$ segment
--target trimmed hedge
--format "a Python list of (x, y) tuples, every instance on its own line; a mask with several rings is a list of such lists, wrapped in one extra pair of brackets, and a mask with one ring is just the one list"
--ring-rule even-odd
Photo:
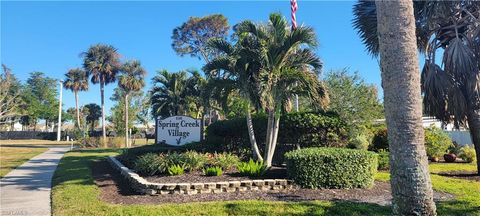
[[(284, 153), (291, 150), (295, 149), (297, 144), (302, 147), (342, 147), (346, 146), (348, 140), (346, 125), (336, 113), (330, 112), (298, 112), (294, 113), (281, 114), (280, 125), (277, 149), (278, 154), (273, 157), (280, 162), (282, 162)], [(196, 147), (198, 150), (207, 151), (231, 152), (248, 157), (251, 156), (250, 146), (246, 121), (245, 117), (217, 121), (207, 127), (207, 134), (205, 142)], [(266, 116), (260, 114), (252, 117), (256, 140), (260, 148), (264, 146), (266, 134), (267, 120)]]
[(285, 154), (288, 176), (297, 184), (303, 187), (310, 188), (367, 188), (372, 186), (374, 181), (374, 176), (377, 170), (378, 158), (376, 153), (363, 150), (359, 150), (340, 148), (307, 148), (289, 152)]

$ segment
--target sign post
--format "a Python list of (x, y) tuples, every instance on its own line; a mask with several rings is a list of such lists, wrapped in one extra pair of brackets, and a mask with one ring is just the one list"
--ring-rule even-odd
[(201, 120), (192, 118), (187, 116), (173, 116), (163, 119), (156, 119), (156, 136), (155, 140), (156, 144), (162, 143), (174, 146), (181, 146), (193, 142), (199, 142), (201, 139)]

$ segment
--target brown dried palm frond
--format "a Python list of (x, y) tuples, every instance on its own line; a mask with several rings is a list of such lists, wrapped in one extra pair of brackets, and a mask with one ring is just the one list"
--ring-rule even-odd
[(445, 51), (443, 59), (443, 63), (445, 66), (445, 72), (454, 77), (454, 81), (464, 84), (466, 79), (472, 75), (478, 72), (477, 64), (474, 53), (468, 45), (460, 38), (458, 37), (451, 40)]
[(429, 61), (427, 61), (424, 66), (421, 77), (421, 87), (424, 94), (423, 102), (425, 108), (425, 112), (438, 118), (444, 121), (450, 120), (450, 115), (447, 111), (447, 101), (449, 89), (453, 86), (447, 74), (437, 65)]

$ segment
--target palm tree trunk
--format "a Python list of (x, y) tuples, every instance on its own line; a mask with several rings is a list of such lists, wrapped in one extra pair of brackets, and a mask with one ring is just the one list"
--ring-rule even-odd
[(124, 111), (125, 117), (125, 147), (130, 147), (129, 144), (128, 129), (129, 129), (128, 126), (128, 94), (125, 94), (125, 113)]
[(480, 175), (480, 110), (476, 110), (470, 109), (467, 115), (467, 119), (471, 137), (475, 148), (476, 153), (477, 165), (477, 174)]
[[(270, 146), (271, 141), (272, 137), (272, 128), (273, 122), (272, 113), (269, 109), (268, 111), (267, 124), (266, 137), (265, 142), (265, 146), (264, 159), (267, 160), (269, 156)], [(268, 163), (268, 161), (265, 161), (265, 163)]]
[(102, 130), (103, 144), (104, 148), (107, 148), (106, 135), (105, 117), (105, 112), (104, 95), (104, 90), (105, 84), (103, 80), (102, 79), (100, 83), (101, 99), (102, 117)]
[(77, 126), (79, 130), (80, 128), (80, 118), (79, 113), (78, 98), (78, 91), (74, 91), (75, 99), (76, 112)]
[(270, 148), (269, 157), (267, 160), (267, 164), (270, 164), (267, 166), (271, 166), (272, 164), (273, 158), (275, 151), (277, 143), (279, 128), (280, 117), (278, 117), (278, 118), (274, 116), (274, 122), (272, 130), (273, 130), (273, 134), (271, 143)]
[(415, 20), (413, 12), (413, 2), (409, 0), (390, 1), (386, 0), (376, 1), (377, 10), (378, 30), (382, 84), (384, 91), (385, 114), (388, 131), (388, 137), (390, 152), (390, 162), (391, 184), (393, 200), (392, 204), (393, 210), (393, 215), (436, 215), (436, 208), (433, 199), (433, 193), (424, 143), (424, 132), (421, 121), (422, 109), (419, 66), (416, 42), (415, 25)]
[(274, 148), (273, 144), (275, 133), (276, 124), (275, 119), (275, 113), (274, 109), (268, 111), (267, 133), (264, 157), (265, 161), (265, 165), (268, 167), (271, 167), (271, 162), (272, 162), (271, 158), (273, 158), (273, 154)]
[(249, 138), (251, 145), (252, 150), (253, 158), (258, 161), (263, 161), (263, 159), (259, 150), (256, 140), (254, 132), (253, 124), (251, 115), (250, 110), (250, 106), (247, 110), (247, 126), (248, 130)]

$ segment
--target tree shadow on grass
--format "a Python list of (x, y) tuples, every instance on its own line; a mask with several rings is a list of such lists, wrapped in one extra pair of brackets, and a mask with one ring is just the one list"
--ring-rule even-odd
[(324, 215), (339, 216), (346, 215), (344, 216), (369, 215), (390, 215), (391, 213), (390, 207), (364, 203), (344, 202), (313, 201), (308, 202), (285, 202), (280, 206), (271, 204), (272, 203), (259, 203), (257, 207), (255, 204), (250, 205), (231, 203), (226, 204), (227, 212), (228, 215), (270, 215), (275, 214), (275, 209), (281, 208), (284, 209), (289, 209), (288, 213), (280, 213), (277, 215)]
[(105, 149), (97, 149), (93, 150), (76, 150), (69, 153), (64, 156), (59, 163), (57, 168), (52, 179), (52, 186), (54, 187), (58, 185), (63, 183), (68, 184), (75, 184), (90, 185), (94, 184), (90, 167), (93, 162), (104, 159), (108, 153), (113, 153), (117, 150)]

